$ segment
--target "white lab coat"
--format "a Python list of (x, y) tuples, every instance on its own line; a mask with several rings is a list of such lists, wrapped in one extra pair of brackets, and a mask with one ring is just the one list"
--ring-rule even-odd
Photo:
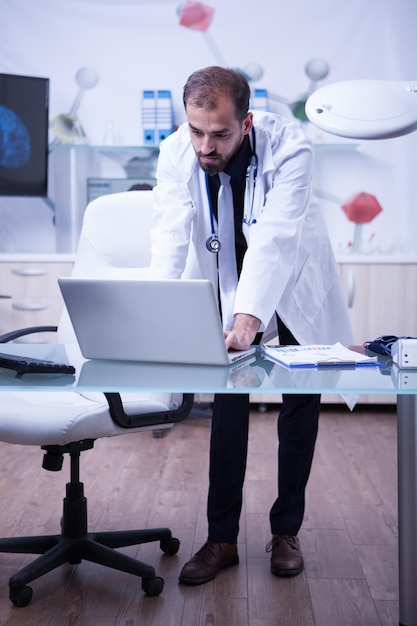
[[(258, 161), (258, 174), (256, 182), (253, 217), (257, 220), (255, 224), (242, 226), (248, 245), (235, 297), (234, 313), (248, 313), (262, 320), (261, 330), (265, 330), (275, 318), (275, 310), (301, 344), (341, 342), (347, 346), (353, 342), (351, 327), (343, 291), (324, 220), (317, 204), (311, 197), (311, 183), (313, 156), (313, 147), (296, 123), (271, 113), (254, 112), (254, 123)], [(204, 174), (198, 163), (189, 135), (188, 124), (184, 124), (161, 144), (157, 170), (157, 185), (154, 189), (154, 209), (152, 225), (152, 254), (151, 269), (154, 276), (169, 278), (205, 278), (212, 281), (217, 294), (217, 272), (216, 255), (208, 251), (205, 244), (211, 233), (210, 216)]]

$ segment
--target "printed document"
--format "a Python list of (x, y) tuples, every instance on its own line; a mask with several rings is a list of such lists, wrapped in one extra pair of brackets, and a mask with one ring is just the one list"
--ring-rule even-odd
[(269, 359), (287, 367), (317, 367), (357, 366), (372, 365), (376, 366), (380, 365), (377, 356), (368, 356), (347, 348), (340, 343), (336, 343), (332, 345), (279, 345), (261, 344), (260, 351)]

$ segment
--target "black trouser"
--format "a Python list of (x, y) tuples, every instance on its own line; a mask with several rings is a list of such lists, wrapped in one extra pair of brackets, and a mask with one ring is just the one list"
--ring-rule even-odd
[[(246, 468), (249, 422), (249, 394), (216, 394), (214, 400), (211, 435), (210, 460), (210, 482), (207, 507), (209, 529), (208, 536), (210, 540), (236, 544), (239, 530), (239, 521), (242, 505), (242, 492)], [(318, 429), (320, 405), (320, 395), (290, 394), (283, 394), (283, 403), (278, 419), (278, 496), (270, 511), (271, 533), (278, 534), (297, 535), (303, 519), (305, 504), (305, 489), (310, 472)], [(278, 330), (281, 344), (288, 345), (298, 343), (290, 332), (278, 318)]]

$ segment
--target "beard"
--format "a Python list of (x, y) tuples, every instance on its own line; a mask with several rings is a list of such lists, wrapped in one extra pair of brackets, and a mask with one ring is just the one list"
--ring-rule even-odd
[[(223, 171), (229, 162), (239, 151), (244, 139), (243, 133), (242, 135), (237, 141), (234, 148), (229, 155), (224, 158), (219, 154), (215, 151), (208, 154), (204, 154), (195, 150), (197, 158), (198, 158), (199, 164), (203, 171), (210, 175), (218, 174)], [(216, 160), (212, 162), (207, 162), (203, 161), (203, 158), (212, 158)]]
[[(197, 153), (197, 157), (201, 168), (205, 172), (210, 175), (218, 174), (223, 171), (227, 164), (230, 159), (226, 160), (222, 159), (217, 153), (212, 153), (208, 155), (204, 155), (201, 153)], [(203, 156), (204, 157), (216, 158), (216, 161), (212, 163), (208, 163), (202, 160)]]

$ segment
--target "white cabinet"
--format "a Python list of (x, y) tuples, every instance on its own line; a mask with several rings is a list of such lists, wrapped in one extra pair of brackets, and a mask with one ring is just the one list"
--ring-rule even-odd
[[(57, 325), (62, 309), (63, 304), (57, 281), (58, 277), (71, 275), (73, 261), (37, 261), (26, 260), (4, 261), (0, 259), (0, 334), (25, 327), (44, 325)], [(24, 341), (38, 341), (53, 340), (53, 338), (38, 334), (25, 337)]]
[(86, 145), (52, 144), (50, 148), (50, 166), (51, 170), (50, 183), (51, 200), (55, 209), (56, 249), (57, 253), (72, 253), (76, 251), (85, 208), (90, 201), (103, 194), (129, 190), (136, 185), (147, 185), (154, 186), (156, 165), (159, 150), (158, 146), (96, 146)]
[(407, 263), (396, 263), (368, 264), (353, 263), (339, 265), (346, 294), (354, 332), (355, 343), (359, 344), (382, 335), (417, 335), (417, 264)]
[[(355, 344), (361, 345), (366, 341), (374, 339), (382, 335), (411, 336), (417, 336), (417, 263), (346, 263), (340, 264), (340, 270), (348, 304), (353, 328)], [(360, 398), (359, 402), (378, 403), (395, 403), (395, 396), (368, 396)]]

